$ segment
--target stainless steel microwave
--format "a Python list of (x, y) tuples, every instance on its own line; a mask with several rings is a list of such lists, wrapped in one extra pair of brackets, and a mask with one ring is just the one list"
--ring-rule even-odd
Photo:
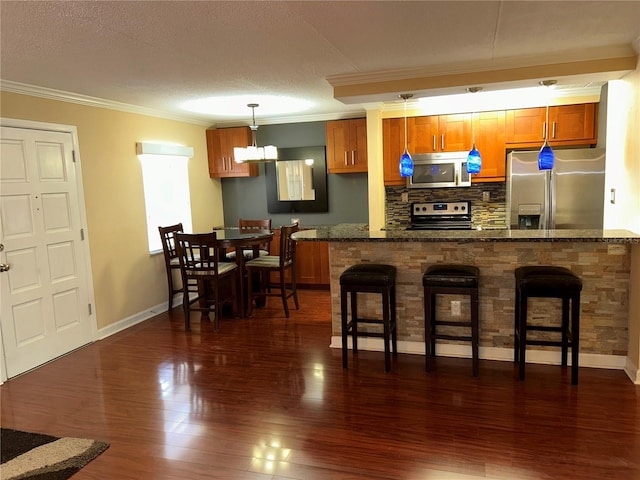
[(467, 163), (468, 151), (462, 152), (447, 152), (420, 154), (413, 154), (414, 170), (413, 175), (407, 178), (407, 187), (412, 188), (435, 188), (458, 187), (467, 187), (471, 186), (471, 177), (467, 170)]

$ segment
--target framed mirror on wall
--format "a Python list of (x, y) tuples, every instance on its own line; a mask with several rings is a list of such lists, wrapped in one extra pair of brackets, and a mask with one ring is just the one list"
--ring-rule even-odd
[(324, 146), (310, 146), (312, 147), (278, 148), (278, 161), (265, 164), (266, 170), (267, 204), (269, 213), (315, 213), (328, 211), (326, 154)]

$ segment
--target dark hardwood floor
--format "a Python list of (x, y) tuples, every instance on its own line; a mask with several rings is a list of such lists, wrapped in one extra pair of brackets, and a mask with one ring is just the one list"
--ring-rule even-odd
[(279, 298), (269, 298), (266, 308), (255, 310), (253, 319), (222, 318), (219, 333), (193, 315), (191, 332), (184, 331), (181, 307), (72, 353), (4, 384), (1, 388), (1, 426), (61, 436), (89, 437), (109, 442), (111, 447), (72, 478), (77, 479), (343, 479), (571, 479), (640, 479), (640, 387), (634, 386), (622, 371), (581, 368), (579, 386), (570, 386), (570, 375), (557, 366), (528, 365), (526, 381), (520, 383), (511, 362), (480, 361), (480, 376), (472, 378), (470, 360), (437, 358), (434, 372), (425, 374), (423, 356), (401, 354), (385, 375), (382, 352), (361, 352), (344, 372), (339, 350), (328, 348), (331, 334), (329, 292), (304, 290), (300, 292), (301, 309), (286, 320)]

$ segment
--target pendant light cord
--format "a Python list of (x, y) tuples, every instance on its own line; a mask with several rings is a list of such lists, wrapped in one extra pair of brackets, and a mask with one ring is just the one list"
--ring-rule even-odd
[(404, 98), (404, 124), (405, 144), (405, 152), (408, 152), (408, 143), (407, 122), (407, 100), (408, 99)]
[(250, 127), (252, 134), (252, 147), (257, 147), (257, 137), (256, 139), (257, 127), (255, 121), (255, 108), (259, 106), (259, 104), (251, 103), (251, 104), (246, 105), (252, 109), (252, 124)]
[(413, 94), (403, 94), (399, 95), (404, 101), (404, 124), (405, 146), (405, 153), (408, 153), (408, 139), (407, 118), (407, 101), (408, 99), (413, 97)]

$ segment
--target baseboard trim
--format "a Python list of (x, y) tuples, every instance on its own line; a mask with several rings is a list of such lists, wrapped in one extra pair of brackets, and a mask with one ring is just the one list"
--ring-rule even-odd
[[(146, 311), (140, 312), (98, 330), (98, 340), (101, 340), (147, 320), (155, 316), (168, 310), (168, 301), (162, 303), (152, 307)], [(174, 297), (173, 307), (182, 305), (182, 294), (179, 294)]]
[(640, 385), (640, 368), (632, 362), (630, 358), (627, 356), (625, 365), (624, 370), (634, 384)]
[[(580, 366), (598, 368), (624, 370), (634, 383), (638, 383), (638, 370), (626, 356), (581, 353), (579, 357)], [(537, 350), (528, 348), (526, 356), (528, 363), (560, 365), (561, 361), (561, 355), (559, 351)], [(498, 347), (479, 347), (479, 359), (505, 361), (513, 361), (513, 349)], [(452, 357), (471, 358), (471, 345), (447, 344), (438, 344), (437, 354), (441, 356)], [(398, 341), (398, 353), (425, 355), (425, 348), (423, 342)], [(358, 348), (362, 350), (377, 351), (384, 351), (383, 341), (379, 338), (358, 337)], [(342, 348), (342, 337), (333, 335), (331, 339), (330, 348)], [(349, 336), (348, 342), (349, 350), (353, 346)], [(635, 379), (632, 373), (635, 372)]]

